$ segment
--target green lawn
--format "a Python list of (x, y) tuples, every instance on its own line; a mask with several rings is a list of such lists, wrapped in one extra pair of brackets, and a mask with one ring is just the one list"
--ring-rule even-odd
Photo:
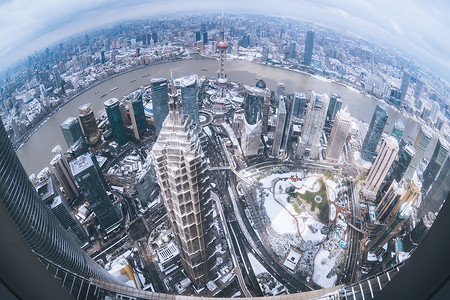
[[(297, 202), (299, 196), (306, 201), (311, 205), (311, 210), (314, 211), (316, 207), (319, 209), (318, 217), (321, 222), (328, 225), (329, 219), (329, 213), (328, 200), (327, 196), (326, 187), (323, 181), (319, 178), (320, 188), (318, 192), (312, 192), (308, 190), (303, 193), (299, 193), (295, 192), (289, 193), (292, 199), (296, 199), (290, 204), (292, 204), (297, 213), (301, 213), (299, 206)], [(317, 195), (320, 195), (322, 198), (322, 202), (318, 203), (314, 200)]]

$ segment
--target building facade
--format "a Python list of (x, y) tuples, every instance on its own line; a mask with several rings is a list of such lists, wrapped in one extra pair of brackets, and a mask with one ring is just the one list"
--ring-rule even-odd
[(407, 169), (406, 170), (403, 178), (407, 181), (411, 180), (420, 162), (423, 157), (426, 150), (432, 138), (432, 133), (423, 127), (420, 130), (413, 146), (415, 149), (415, 153), (410, 162)]
[(262, 129), (263, 107), (266, 94), (265, 90), (255, 87), (245, 86), (246, 92), (245, 91), (244, 110), (244, 126), (242, 131), (241, 144), (241, 148), (245, 157), (250, 156), (257, 155), (260, 144)]
[(158, 135), (162, 127), (162, 125), (169, 112), (168, 101), (169, 101), (168, 94), (168, 84), (167, 79), (163, 78), (151, 78), (152, 100), (152, 107), (155, 129), (156, 135)]
[(112, 132), (114, 136), (114, 140), (121, 146), (127, 143), (127, 137), (125, 127), (122, 119), (120, 107), (119, 102), (116, 98), (112, 98), (104, 102), (105, 107), (107, 115)]
[(25, 241), (33, 251), (39, 255), (64, 268), (86, 278), (95, 278), (111, 282), (115, 282), (107, 272), (97, 264), (86, 254), (79, 247), (66, 233), (57, 220), (40, 198), (34, 187), (30, 181), (15, 152), (10, 142), (7, 134), (1, 121), (0, 124), (0, 175), (0, 201), (4, 204), (0, 206), (0, 210), (5, 210), (15, 225)]
[(277, 113), (277, 120), (272, 150), (272, 154), (275, 158), (276, 157), (280, 154), (280, 150), (281, 148), (284, 135), (285, 128), (287, 115), (286, 112), (286, 104), (284, 99), (280, 99), (279, 106)]
[(74, 117), (69, 117), (60, 125), (63, 135), (68, 147), (71, 147), (78, 139), (83, 137), (83, 133), (78, 119)]
[(90, 205), (91, 209), (95, 213), (98, 220), (103, 229), (108, 233), (112, 232), (120, 226), (121, 221), (121, 217), (117, 210), (114, 206), (105, 188), (101, 175), (98, 174), (98, 170), (89, 154), (85, 154), (70, 162), (70, 167), (75, 178), (85, 199)]
[(345, 107), (344, 110), (339, 111), (336, 115), (335, 121), (330, 134), (325, 152), (325, 157), (327, 160), (338, 161), (341, 154), (346, 141), (347, 141), (348, 133), (350, 129), (351, 125), (351, 121), (350, 114), (348, 111), (348, 107)]
[(318, 158), (320, 149), (320, 139), (322, 135), (323, 129), (325, 122), (328, 105), (329, 100), (327, 94), (318, 94), (313, 91), (311, 93), (304, 124), (302, 129), (301, 142), (298, 151), (297, 155), (300, 157), (306, 156), (306, 153), (310, 152), (309, 153), (308, 157), (313, 158)]
[(429, 162), (423, 174), (423, 180), (422, 189), (427, 192), (428, 190), (435, 180), (437, 175), (444, 164), (448, 155), (449, 151), (449, 146), (447, 142), (443, 138), (439, 138), (436, 145), (435, 149)]
[(201, 133), (201, 128), (192, 123), (189, 117), (183, 115), (180, 108), (178, 91), (176, 95), (171, 95), (170, 109), (169, 114), (164, 123), (157, 141), (152, 149), (152, 153), (155, 163), (158, 181), (167, 211), (169, 219), (186, 273), (195, 286), (203, 286), (208, 280), (207, 260), (204, 237), (206, 228), (204, 223), (205, 213), (203, 205), (210, 199), (210, 194), (206, 172), (207, 164), (203, 150), (204, 142)]
[(376, 154), (376, 149), (381, 137), (388, 118), (387, 112), (385, 108), (377, 105), (370, 123), (369, 128), (366, 135), (362, 145), (361, 152), (361, 158), (366, 161), (371, 161)]
[(397, 140), (394, 137), (390, 136), (383, 140), (380, 151), (375, 160), (371, 168), (365, 181), (365, 185), (363, 190), (366, 197), (372, 200), (375, 200), (376, 195), (381, 185), (393, 163), (397, 155), (399, 149)]
[(134, 135), (137, 140), (141, 140), (142, 136), (147, 130), (147, 126), (144, 108), (143, 103), (142, 94), (138, 93), (135, 97), (128, 102), (129, 111), (131, 122), (133, 129)]
[(304, 59), (304, 64), (306, 65), (310, 65), (312, 61), (312, 57), (314, 41), (314, 32), (312, 31), (307, 31), (306, 36), (305, 44)]
[(84, 135), (86, 138), (89, 146), (95, 146), (100, 140), (100, 135), (99, 131), (92, 106), (89, 102), (88, 104), (83, 105), (78, 108), (79, 112), (79, 118)]

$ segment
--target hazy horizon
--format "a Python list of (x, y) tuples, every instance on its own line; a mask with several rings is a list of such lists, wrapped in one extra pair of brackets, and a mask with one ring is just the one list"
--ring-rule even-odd
[(337, 4), (330, 0), (310, 1), (281, 0), (276, 2), (264, 0), (260, 1), (251, 0), (244, 3), (233, 0), (223, 2), (213, 1), (209, 2), (196, 0), (187, 2), (176, 0), (162, 1), (158, 0), (147, 2), (136, 0), (126, 1), (110, 0), (66, 2), (51, 0), (36, 2), (25, 0), (0, 1), (0, 39), (4, 45), (0, 52), (0, 70), (4, 70), (33, 53), (75, 34), (113, 23), (134, 19), (150, 18), (156, 15), (168, 15), (180, 12), (199, 13), (206, 12), (210, 13), (216, 9), (219, 14), (222, 9), (227, 13), (261, 13), (272, 16), (288, 17), (327, 26), (353, 33), (363, 38), (377, 42), (387, 47), (401, 52), (407, 57), (427, 67), (446, 79), (450, 80), (450, 62), (447, 58), (450, 53), (450, 41), (442, 37), (450, 37), (450, 22), (447, 17), (450, 10), (450, 4), (442, 0), (428, 3), (421, 0), (411, 1), (401, 0), (394, 3), (384, 0), (374, 3), (367, 1), (347, 0), (341, 1)]

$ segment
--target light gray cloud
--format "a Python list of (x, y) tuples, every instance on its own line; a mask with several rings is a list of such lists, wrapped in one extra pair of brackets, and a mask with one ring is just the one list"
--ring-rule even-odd
[(139, 17), (149, 17), (156, 14), (184, 11), (199, 12), (206, 10), (217, 10), (264, 13), (272, 15), (288, 16), (340, 28), (357, 34), (368, 39), (377, 41), (389, 47), (393, 47), (444, 75), (450, 79), (450, 41), (448, 37), (450, 33), (450, 2), (443, 0), (430, 1), (420, 0), (379, 0), (375, 1), (365, 0), (319, 0), (315, 1), (281, 0), (276, 1), (262, 0), (240, 1), (236, 0), (220, 1), (209, 1), (195, 0), (191, 1), (173, 0), (164, 1), (160, 0), (151, 1), (135, 0), (122, 1), (116, 0), (79, 0), (75, 1), (47, 0), (36, 1), (28, 0), (13, 0), (11, 1), (0, 1), (0, 40), (2, 44), (0, 51), (0, 69), (5, 68), (8, 64), (69, 35), (112, 22)]

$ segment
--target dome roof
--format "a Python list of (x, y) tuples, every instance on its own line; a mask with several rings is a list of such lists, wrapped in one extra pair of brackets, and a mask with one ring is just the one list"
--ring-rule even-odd
[(266, 83), (262, 80), (259, 80), (256, 84), (256, 87), (263, 89), (267, 88), (266, 87)]

